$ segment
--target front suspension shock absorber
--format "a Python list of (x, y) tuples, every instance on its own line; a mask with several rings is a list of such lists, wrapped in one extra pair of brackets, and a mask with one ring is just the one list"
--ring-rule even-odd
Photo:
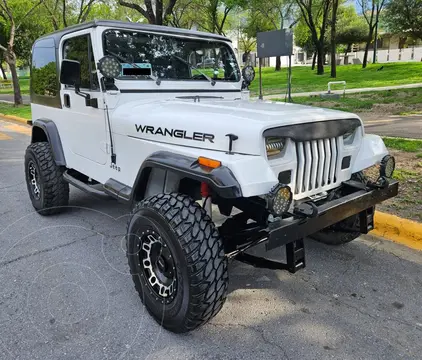
[(202, 201), (203, 205), (202, 205), (205, 210), (210, 218), (212, 218), (212, 201), (210, 189), (208, 184), (204, 182), (202, 182), (201, 185), (201, 193)]

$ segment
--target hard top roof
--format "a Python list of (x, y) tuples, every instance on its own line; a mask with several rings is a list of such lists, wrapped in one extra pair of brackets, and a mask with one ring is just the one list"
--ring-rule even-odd
[(190, 30), (178, 28), (163, 26), (130, 22), (110, 20), (96, 20), (71, 26), (45, 35), (39, 39), (52, 38), (56, 39), (56, 47), (60, 40), (64, 35), (81, 30), (99, 26), (111, 27), (136, 30), (156, 32), (175, 35), (190, 36), (202, 37), (226, 41), (230, 41), (231, 40), (221, 35), (210, 33)]

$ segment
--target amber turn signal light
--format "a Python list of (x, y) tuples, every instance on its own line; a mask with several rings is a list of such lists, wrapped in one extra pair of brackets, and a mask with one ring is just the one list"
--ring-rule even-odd
[(204, 157), (198, 157), (198, 163), (201, 165), (211, 168), (217, 168), (221, 166), (221, 162), (217, 160), (211, 159)]

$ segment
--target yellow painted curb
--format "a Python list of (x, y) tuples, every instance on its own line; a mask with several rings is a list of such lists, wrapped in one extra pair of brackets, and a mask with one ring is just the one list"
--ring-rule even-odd
[(6, 114), (0, 113), (0, 116), (6, 118), (6, 119), (10, 119), (15, 121), (20, 122), (27, 124), (27, 121), (30, 119), (27, 119), (20, 117), (12, 115), (8, 115)]
[(375, 229), (369, 234), (380, 236), (394, 242), (402, 244), (417, 250), (422, 250), (422, 223), (417, 222), (401, 218), (400, 217), (376, 211), (375, 214)]

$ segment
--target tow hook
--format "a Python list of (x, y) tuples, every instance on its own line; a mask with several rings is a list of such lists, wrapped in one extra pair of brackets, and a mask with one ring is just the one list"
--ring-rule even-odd
[(385, 176), (380, 176), (376, 182), (368, 181), (366, 185), (368, 188), (373, 189), (382, 189), (387, 188), (389, 183)]
[(299, 205), (299, 206), (294, 208), (293, 213), (296, 215), (306, 218), (313, 218), (318, 216), (318, 208), (314, 203), (310, 202), (304, 202)]

